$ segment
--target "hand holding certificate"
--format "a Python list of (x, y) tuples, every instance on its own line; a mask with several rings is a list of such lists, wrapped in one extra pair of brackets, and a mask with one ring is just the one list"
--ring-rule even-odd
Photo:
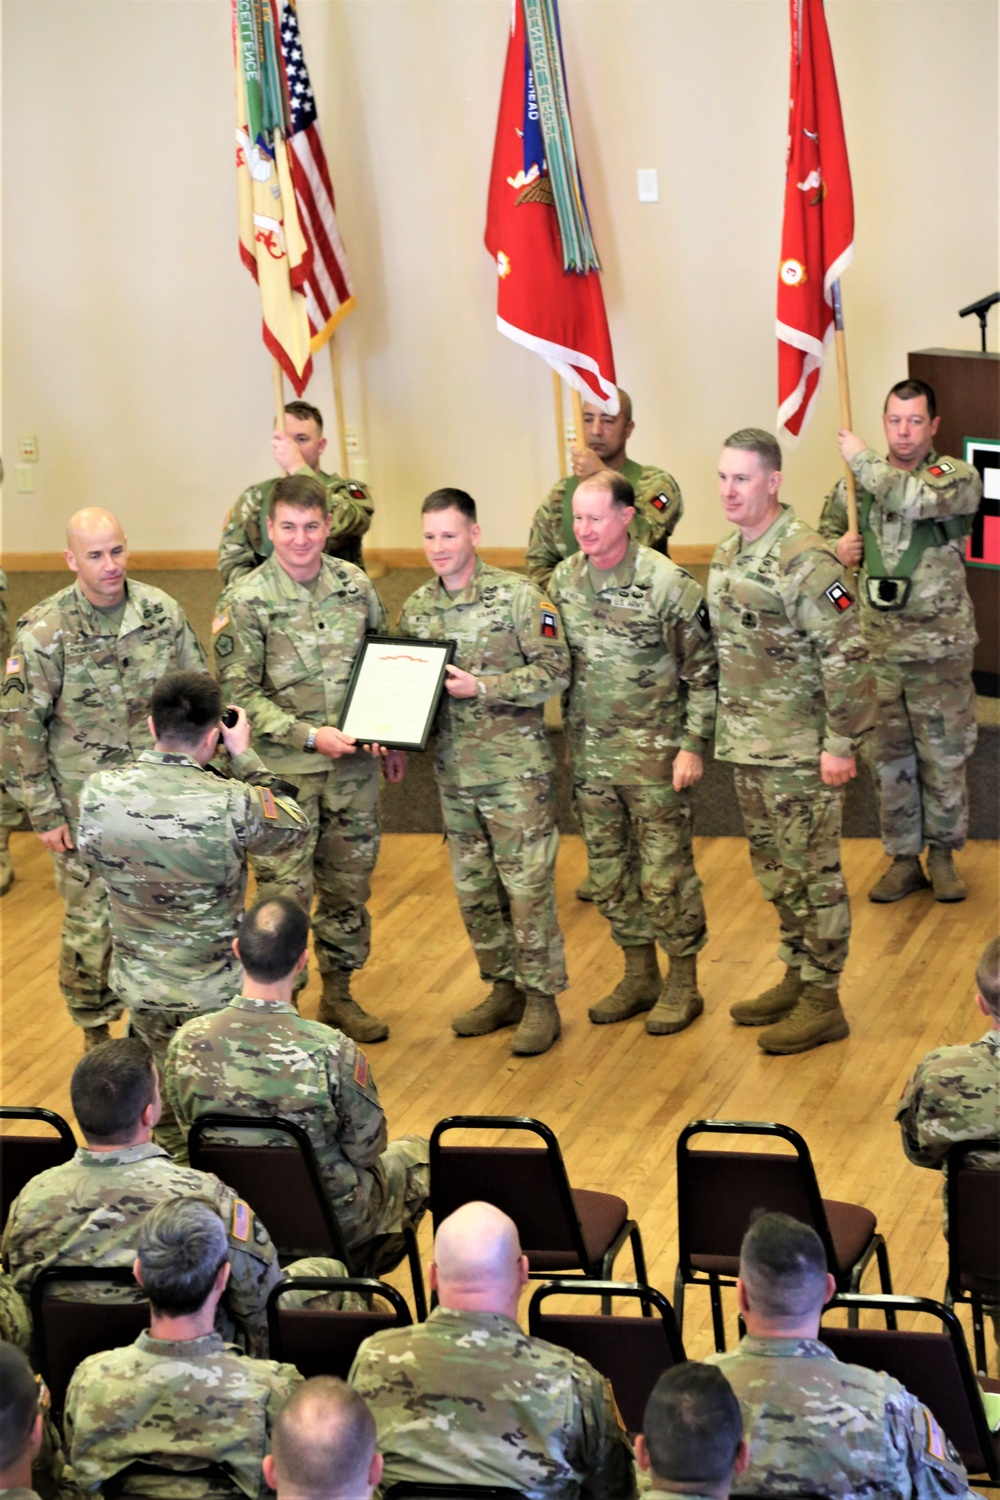
[(426, 641), (402, 637), (369, 636), (364, 640), (354, 667), (338, 729), (360, 743), (375, 744), (385, 748), (424, 750), (442, 694), (446, 668), (454, 653), (453, 641)]

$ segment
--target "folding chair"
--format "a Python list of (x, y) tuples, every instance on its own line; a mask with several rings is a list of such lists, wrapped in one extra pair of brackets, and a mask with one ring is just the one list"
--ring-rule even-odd
[[(409, 1228), (400, 1235), (380, 1235), (362, 1253), (347, 1250), (335, 1213), (326, 1194), (311, 1140), (302, 1126), (279, 1118), (212, 1112), (201, 1115), (191, 1126), (187, 1144), (192, 1167), (213, 1172), (250, 1204), (267, 1227), (282, 1263), (305, 1255), (333, 1257), (343, 1262), (350, 1275), (375, 1276), (398, 1265), (405, 1256), (408, 1260), (418, 1321), (427, 1317), (421, 1266), (415, 1232)], [(219, 1143), (209, 1139), (212, 1131), (223, 1131), (228, 1135), (263, 1131), (288, 1137), (289, 1146)]]
[(920, 1297), (836, 1294), (823, 1314), (842, 1307), (855, 1314), (861, 1309), (925, 1314), (939, 1321), (941, 1331), (847, 1327), (821, 1325), (819, 1337), (840, 1360), (894, 1376), (931, 1411), (958, 1451), (970, 1474), (986, 1473), (990, 1486), (1000, 1486), (1000, 1437), (990, 1431), (982, 1400), (982, 1389), (1000, 1390), (1000, 1382), (977, 1382), (962, 1327), (954, 1312), (934, 1300)]
[[(575, 1273), (589, 1280), (610, 1279), (615, 1259), (626, 1240), (630, 1240), (637, 1282), (646, 1283), (645, 1259), (639, 1226), (629, 1216), (626, 1200), (612, 1194), (571, 1188), (555, 1134), (543, 1122), (527, 1117), (455, 1115), (439, 1121), (430, 1138), (431, 1212), (435, 1228), (456, 1209), (468, 1201), (486, 1200), (506, 1212), (517, 1226), (523, 1252), (527, 1255), (532, 1279)], [(517, 1131), (540, 1139), (543, 1146), (442, 1145), (443, 1137), (451, 1131)]]
[[(709, 1286), (716, 1351), (726, 1349), (720, 1288), (735, 1285), (741, 1242), (755, 1210), (782, 1211), (814, 1228), (823, 1242), (830, 1273), (834, 1276), (838, 1291), (857, 1291), (865, 1268), (875, 1254), (883, 1293), (893, 1293), (888, 1257), (883, 1237), (876, 1230), (876, 1215), (863, 1206), (822, 1198), (806, 1141), (794, 1129), (778, 1123), (710, 1120), (694, 1120), (681, 1132), (676, 1147), (679, 1230), (679, 1259), (675, 1279), (673, 1303), (679, 1327), (683, 1327), (685, 1286)], [(794, 1148), (795, 1155), (740, 1151), (691, 1150), (688, 1142), (701, 1134), (762, 1136), (785, 1141)], [(887, 1321), (895, 1315), (888, 1309)]]
[(968, 1155), (989, 1150), (1000, 1153), (1000, 1138), (991, 1138), (978, 1141), (964, 1141), (951, 1146), (947, 1156), (945, 1198), (948, 1226), (948, 1273), (944, 1301), (949, 1308), (959, 1301), (968, 1301), (972, 1307), (976, 1369), (982, 1374), (986, 1374), (987, 1362), (984, 1325), (984, 1299), (995, 1306), (1000, 1305), (1000, 1169), (966, 1164)]
[(11, 1205), (27, 1182), (40, 1172), (69, 1161), (75, 1153), (77, 1145), (72, 1129), (66, 1120), (55, 1112), (39, 1107), (2, 1106), (0, 1110), (0, 1122), (8, 1120), (42, 1121), (58, 1133), (54, 1136), (0, 1134), (0, 1227), (6, 1223)]
[[(610, 1381), (625, 1427), (634, 1434), (642, 1430), (646, 1402), (662, 1372), (687, 1359), (670, 1302), (656, 1289), (633, 1283), (565, 1278), (545, 1284), (535, 1290), (529, 1304), (529, 1334), (569, 1350), (583, 1357)], [(551, 1298), (582, 1295), (606, 1302), (613, 1297), (636, 1299), (644, 1308), (653, 1307), (660, 1316), (614, 1316), (587, 1314), (562, 1314), (543, 1311), (543, 1304)]]
[[(373, 1278), (284, 1277), (270, 1291), (267, 1306), (269, 1350), (271, 1359), (292, 1363), (306, 1379), (318, 1375), (333, 1375), (346, 1380), (361, 1341), (389, 1327), (409, 1326), (413, 1320), (401, 1294), (392, 1286)], [(360, 1292), (371, 1300), (378, 1296), (389, 1304), (389, 1310), (371, 1308), (365, 1311), (281, 1307), (281, 1299), (289, 1293), (303, 1290)]]
[(85, 1292), (69, 1300), (47, 1295), (54, 1284), (79, 1282), (112, 1284), (137, 1290), (131, 1267), (106, 1268), (75, 1265), (50, 1267), (39, 1273), (33, 1281), (30, 1298), (34, 1345), (37, 1367), (50, 1391), (54, 1414), (60, 1420), (68, 1386), (76, 1367), (89, 1355), (130, 1344), (150, 1323), (150, 1304), (145, 1298), (126, 1302), (89, 1299)]

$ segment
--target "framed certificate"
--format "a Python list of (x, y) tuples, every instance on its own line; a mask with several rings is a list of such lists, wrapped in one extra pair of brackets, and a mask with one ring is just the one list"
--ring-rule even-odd
[(444, 685), (446, 667), (454, 655), (455, 641), (422, 641), (410, 637), (366, 636), (354, 666), (338, 728), (361, 743), (377, 743), (390, 749), (425, 750)]

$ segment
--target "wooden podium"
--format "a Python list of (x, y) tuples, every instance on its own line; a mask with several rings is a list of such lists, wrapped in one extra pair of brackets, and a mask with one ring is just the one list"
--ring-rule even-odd
[[(935, 390), (940, 425), (935, 441), (935, 451), (964, 459), (965, 438), (1000, 440), (1000, 353), (927, 348), (908, 354), (908, 376), (927, 382)], [(978, 692), (988, 696), (1000, 697), (1000, 567), (974, 564), (967, 567), (967, 582), (974, 609), (979, 641), (974, 658), (973, 678)], [(1000, 497), (984, 497), (983, 508), (988, 514), (997, 515)]]

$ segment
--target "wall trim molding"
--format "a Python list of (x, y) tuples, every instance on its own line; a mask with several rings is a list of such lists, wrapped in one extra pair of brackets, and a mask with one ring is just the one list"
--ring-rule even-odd
[[(217, 556), (215, 551), (136, 551), (130, 552), (130, 567), (137, 571), (215, 571)], [(49, 552), (10, 552), (0, 559), (4, 568), (11, 573), (38, 571), (68, 572), (62, 551)], [(389, 568), (417, 568), (426, 566), (422, 548), (384, 548), (374, 547), (366, 550), (366, 557)], [(525, 553), (523, 548), (496, 548), (484, 547), (479, 550), (483, 560), (495, 566), (510, 568), (524, 566)], [(715, 550), (714, 543), (674, 547), (671, 553), (672, 559), (682, 565), (709, 563)]]

